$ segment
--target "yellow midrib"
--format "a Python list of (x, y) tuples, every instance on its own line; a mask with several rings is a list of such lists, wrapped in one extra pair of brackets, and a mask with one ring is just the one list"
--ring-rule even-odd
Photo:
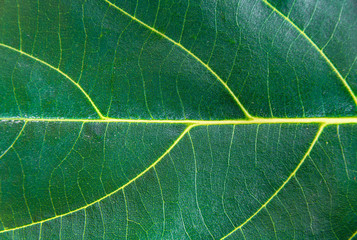
[(130, 184), (135, 181), (151, 169), (165, 157), (181, 140), (189, 131), (195, 127), (207, 125), (220, 125), (235, 124), (239, 125), (250, 124), (298, 124), (304, 123), (319, 124), (320, 126), (319, 130), (305, 155), (295, 169), (277, 191), (249, 218), (243, 223), (228, 234), (224, 238), (243, 226), (261, 211), (280, 191), (286, 185), (299, 169), (302, 164), (311, 151), (313, 147), (318, 140), (325, 126), (333, 124), (357, 124), (357, 117), (344, 117), (342, 118), (273, 118), (269, 119), (265, 118), (256, 118), (252, 120), (227, 120), (215, 121), (193, 120), (141, 120), (119, 119), (92, 119), (94, 120), (86, 119), (56, 119), (12, 118), (0, 118), (0, 121), (23, 121), (27, 122), (48, 121), (63, 122), (61, 121), (74, 122), (95, 122), (99, 123), (101, 122), (106, 123), (110, 122), (117, 123), (155, 123), (178, 124), (189, 124), (186, 128), (165, 152), (154, 162), (147, 168), (135, 177), (119, 188), (108, 194), (86, 205), (63, 214), (59, 215), (36, 222), (31, 223), (17, 227), (1, 230), (0, 233), (4, 233), (18, 229), (25, 228), (34, 225), (39, 224), (83, 210), (101, 201), (123, 189)]
[[(246, 120), (152, 120), (107, 118), (103, 116), (85, 91), (74, 81), (64, 73), (58, 69), (40, 60), (40, 62), (50, 67), (59, 72), (74, 83), (79, 88), (92, 104), (101, 119), (59, 119), (53, 118), (49, 119), (41, 118), (0, 118), (0, 121), (13, 121), (36, 122), (46, 121), (51, 122), (80, 122), (131, 123), (146, 123), (179, 124), (187, 124), (188, 126), (184, 131), (166, 151), (163, 155), (159, 158), (150, 166), (123, 186), (111, 193), (87, 205), (75, 210), (62, 215), (63, 216), (82, 210), (102, 200), (124, 188), (151, 169), (154, 166), (174, 148), (177, 143), (193, 128), (197, 126), (208, 125), (224, 125), (233, 124), (237, 125), (256, 124), (319, 124), (322, 126), (334, 124), (357, 124), (357, 117), (323, 118), (325, 117), (317, 118), (254, 118), (248, 113), (238, 99), (223, 80), (206, 64), (191, 52), (179, 43), (175, 42), (175, 41), (132, 16), (107, 0), (103, 0), (117, 8), (126, 15), (130, 16), (134, 20), (142, 24), (156, 33), (162, 36), (189, 53), (192, 56), (209, 70), (226, 88), (241, 108), (245, 114), (250, 119)], [(276, 9), (269, 3), (265, 0), (262, 1), (268, 4), (276, 12), (287, 20), (303, 34), (321, 54), (348, 90), (357, 105), (357, 101), (356, 97), (346, 81), (329, 59), (317, 45), (289, 19)], [(269, 202), (285, 185), (296, 172), (302, 164), (304, 160), (308, 155), (323, 130), (323, 127), (321, 127), (312, 144), (302, 160), (295, 170), (278, 190), (258, 211), (265, 207)], [(0, 233), (9, 231), (49, 221), (60, 216), (55, 216), (41, 221), (15, 228), (0, 231)], [(16, 49), (15, 50), (25, 55), (32, 57), (33, 56)], [(246, 222), (256, 215), (256, 213), (246, 221)]]
[(326, 117), (304, 118), (260, 118), (244, 119), (222, 120), (171, 120), (139, 119), (125, 119), (115, 118), (93, 119), (79, 119), (57, 118), (23, 118), (13, 117), (5, 118), (0, 117), (0, 121), (13, 121), (36, 122), (77, 122), (100, 123), (134, 123), (157, 124), (182, 124), (198, 126), (201, 125), (237, 125), (260, 124), (322, 124), (326, 125), (339, 124), (357, 124), (357, 117)]
[[(242, 104), (237, 97), (229, 87), (226, 82), (205, 63), (193, 53), (178, 42), (174, 40), (138, 19), (114, 4), (107, 0), (103, 0), (107, 3), (118, 10), (123, 14), (147, 28), (152, 31), (161, 36), (180, 48), (185, 51), (195, 59), (201, 64), (216, 77), (218, 81), (222, 84), (232, 97), (239, 106), (247, 118), (251, 120), (256, 120), (245, 108)], [(357, 99), (354, 93), (346, 81), (334, 65), (321, 49), (313, 42), (311, 38), (286, 16), (279, 11), (266, 0), (261, 0), (275, 12), (287, 21), (304, 36), (321, 55), (332, 69), (340, 80), (341, 80), (356, 104), (357, 106)], [(71, 82), (83, 93), (94, 109), (102, 121), (103, 120), (107, 120), (111, 121), (112, 119), (104, 116), (100, 111), (94, 102), (89, 95), (81, 86), (65, 73), (59, 69), (42, 60), (35, 57), (23, 51), (2, 43), (0, 43), (0, 46), (10, 49), (35, 60), (41, 63), (58, 72), (66, 78)], [(166, 121), (170, 123), (172, 121), (168, 120)], [(192, 123), (196, 125), (196, 122)], [(153, 120), (154, 122), (158, 120)]]

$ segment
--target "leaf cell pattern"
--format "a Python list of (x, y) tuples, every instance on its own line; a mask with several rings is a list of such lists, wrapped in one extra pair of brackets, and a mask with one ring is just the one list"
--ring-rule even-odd
[(357, 234), (357, 128), (357, 83), (356, 79), (357, 37), (356, 4), (351, 0), (329, 2), (324, 0), (308, 1), (242, 1), (201, 1), (195, 0), (177, 1), (52, 0), (48, 1), (2, 0), (0, 7), (0, 239), (337, 239), (353, 239)]

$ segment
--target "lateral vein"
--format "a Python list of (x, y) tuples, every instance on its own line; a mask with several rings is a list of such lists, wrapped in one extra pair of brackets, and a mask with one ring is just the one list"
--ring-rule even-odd
[(12, 143), (0, 156), (0, 160), (4, 155), (6, 155), (8, 151), (12, 148), (13, 148), (13, 147), (21, 135), (25, 128), (27, 123), (27, 121), (25, 121), (21, 129)]
[(323, 50), (319, 48), (313, 40), (302, 30), (291, 20), (267, 1), (268, 0), (262, 0), (265, 4), (280, 16), (285, 20), (291, 24), (301, 35), (305, 37), (305, 39), (309, 41), (312, 46), (317, 50), (324, 59), (346, 88), (353, 100), (356, 105), (357, 105), (357, 98), (355, 94), (349, 85), (346, 80), (341, 74), (339, 71), (323, 51)]
[(254, 213), (241, 224), (229, 233), (220, 239), (222, 240), (226, 238), (232, 234), (237, 230), (240, 229), (249, 222), (262, 210), (274, 199), (285, 186), (286, 184), (290, 182), (291, 178), (295, 177), (295, 176), (297, 172), (310, 154), (314, 146), (318, 140), (324, 129), (326, 125), (322, 125), (317, 132), (310, 146), (305, 154), (302, 159), (291, 174), (289, 176), (283, 183), (265, 203)]
[(2, 43), (0, 43), (0, 46), (11, 50), (19, 53), (22, 55), (26, 56), (56, 71), (62, 75), (78, 88), (81, 91), (92, 106), (98, 115), (101, 119), (105, 119), (107, 117), (104, 117), (98, 108), (88, 94), (81, 86), (65, 73), (58, 68), (57, 68), (42, 60), (23, 51), (10, 46)]
[(47, 219), (35, 222), (21, 226), (13, 228), (8, 228), (0, 231), (0, 233), (3, 233), (15, 230), (24, 228), (38, 224), (41, 224), (55, 219), (61, 217), (61, 218), (65, 216), (81, 210), (85, 210), (89, 207), (101, 201), (122, 190), (133, 182), (134, 182), (143, 175), (147, 172), (155, 167), (165, 156), (171, 152), (171, 151), (181, 140), (194, 126), (195, 125), (191, 125), (186, 128), (181, 134), (172, 144), (159, 158), (143, 171), (135, 177), (122, 186), (110, 193), (105, 195), (99, 199), (88, 204), (84, 206), (68, 212), (60, 215), (55, 215), (54, 217), (48, 218)]
[(202, 60), (189, 50), (178, 42), (177, 42), (166, 35), (160, 32), (159, 31), (143, 22), (134, 16), (125, 11), (121, 8), (111, 2), (107, 0), (103, 0), (107, 3), (114, 8), (121, 12), (121, 13), (135, 21), (148, 29), (164, 38), (180, 48), (186, 52), (195, 59), (201, 64), (220, 82), (233, 98), (238, 105), (241, 109), (247, 118), (252, 119), (254, 119), (253, 118), (245, 108), (238, 98), (229, 87), (226, 82), (224, 82), (222, 78), (210, 67), (205, 63)]

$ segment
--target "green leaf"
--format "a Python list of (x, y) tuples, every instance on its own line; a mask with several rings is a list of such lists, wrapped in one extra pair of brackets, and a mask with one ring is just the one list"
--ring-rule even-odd
[(161, 0), (138, 1), (104, 0), (0, 0), (0, 239), (353, 239), (357, 234), (357, 59), (357, 9), (354, 0), (337, 1), (267, 0), (240, 1), (232, 0), (187, 1)]

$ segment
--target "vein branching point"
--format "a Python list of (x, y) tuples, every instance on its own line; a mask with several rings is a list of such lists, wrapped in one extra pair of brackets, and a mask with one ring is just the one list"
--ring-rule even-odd
[(198, 57), (192, 52), (178, 42), (177, 42), (171, 38), (152, 27), (143, 22), (134, 16), (125, 11), (121, 8), (111, 2), (107, 0), (103, 0), (106, 2), (111, 6), (113, 7), (136, 22), (140, 24), (155, 33), (169, 41), (183, 50), (205, 67), (224, 87), (229, 93), (248, 119), (252, 119), (253, 118), (240, 101), (227, 84), (227, 83), (223, 81), (223, 80), (209, 65), (205, 63)]

